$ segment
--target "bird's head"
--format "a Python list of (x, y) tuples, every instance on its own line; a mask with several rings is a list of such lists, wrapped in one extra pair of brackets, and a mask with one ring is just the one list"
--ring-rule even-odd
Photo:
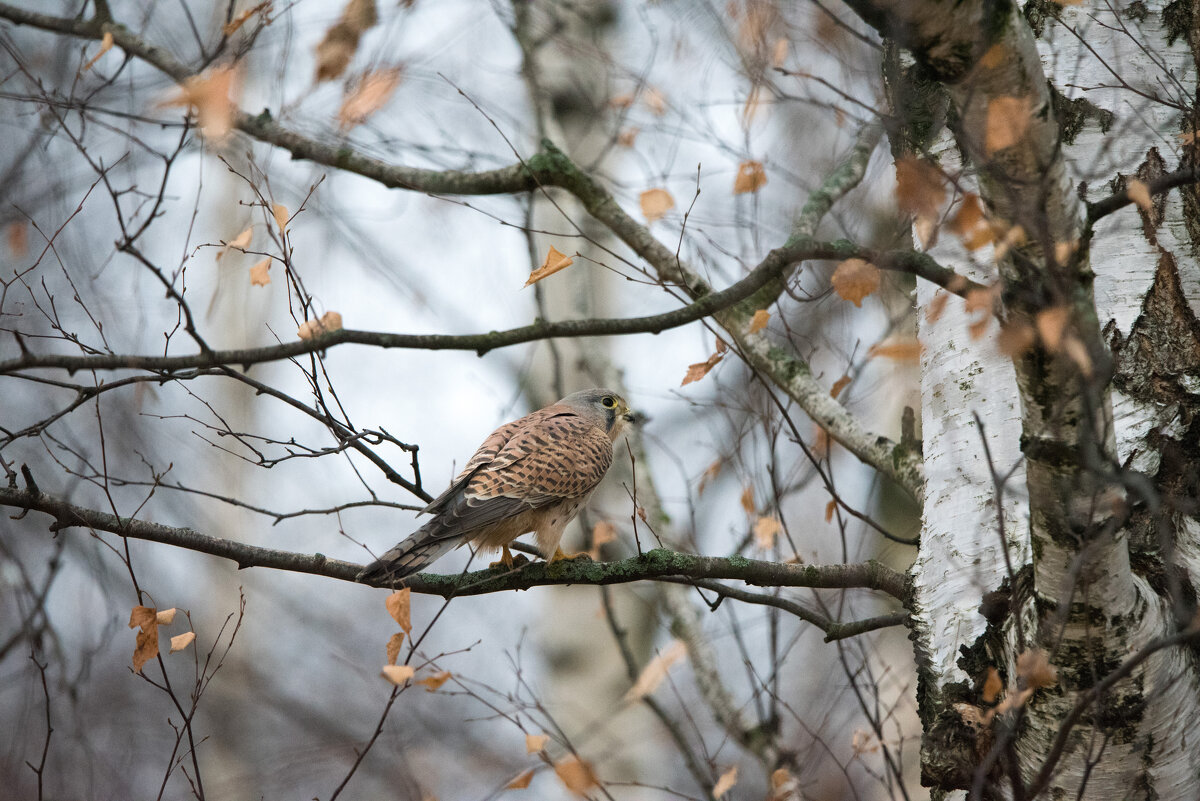
[(646, 420), (645, 416), (632, 410), (624, 399), (614, 391), (603, 388), (595, 388), (576, 392), (558, 401), (559, 405), (567, 406), (609, 434), (610, 438), (615, 440), (623, 430), (626, 424), (638, 424)]

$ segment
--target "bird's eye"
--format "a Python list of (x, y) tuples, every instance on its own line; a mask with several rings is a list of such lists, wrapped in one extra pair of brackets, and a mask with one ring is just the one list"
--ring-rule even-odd
[(615, 399), (610, 396), (604, 396), (601, 401), (602, 406), (609, 409), (613, 408), (617, 405)]

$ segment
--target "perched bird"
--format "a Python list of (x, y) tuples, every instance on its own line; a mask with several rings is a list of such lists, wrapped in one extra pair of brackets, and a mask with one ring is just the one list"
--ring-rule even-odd
[(502, 563), (512, 565), (508, 544), (524, 533), (535, 531), (539, 551), (551, 561), (566, 558), (558, 546), (565, 528), (585, 504), (613, 462), (613, 443), (627, 424), (639, 419), (622, 398), (611, 390), (596, 388), (577, 392), (497, 429), (487, 438), (448, 488), (422, 511), (434, 517), (359, 573), (358, 582), (392, 581), (416, 573), (447, 552), (468, 542), (482, 548), (503, 548)]

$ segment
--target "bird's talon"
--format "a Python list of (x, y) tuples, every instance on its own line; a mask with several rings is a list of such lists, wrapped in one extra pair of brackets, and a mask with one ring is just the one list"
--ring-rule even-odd
[(573, 554), (568, 554), (560, 548), (556, 548), (555, 552), (547, 562), (552, 563), (563, 561), (572, 561), (579, 560), (592, 561), (590, 554), (585, 551), (578, 552)]

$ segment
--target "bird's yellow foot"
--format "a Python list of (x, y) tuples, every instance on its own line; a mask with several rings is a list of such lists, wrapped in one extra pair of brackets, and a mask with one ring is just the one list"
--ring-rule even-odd
[(502, 547), (502, 553), (499, 560), (488, 565), (490, 569), (502, 568), (511, 569), (514, 567), (514, 559), (509, 548), (506, 545)]
[(591, 561), (591, 557), (589, 553), (585, 551), (578, 552), (573, 554), (567, 554), (560, 548), (556, 548), (555, 553), (548, 559), (548, 563), (553, 563), (566, 560), (579, 560), (581, 559)]

